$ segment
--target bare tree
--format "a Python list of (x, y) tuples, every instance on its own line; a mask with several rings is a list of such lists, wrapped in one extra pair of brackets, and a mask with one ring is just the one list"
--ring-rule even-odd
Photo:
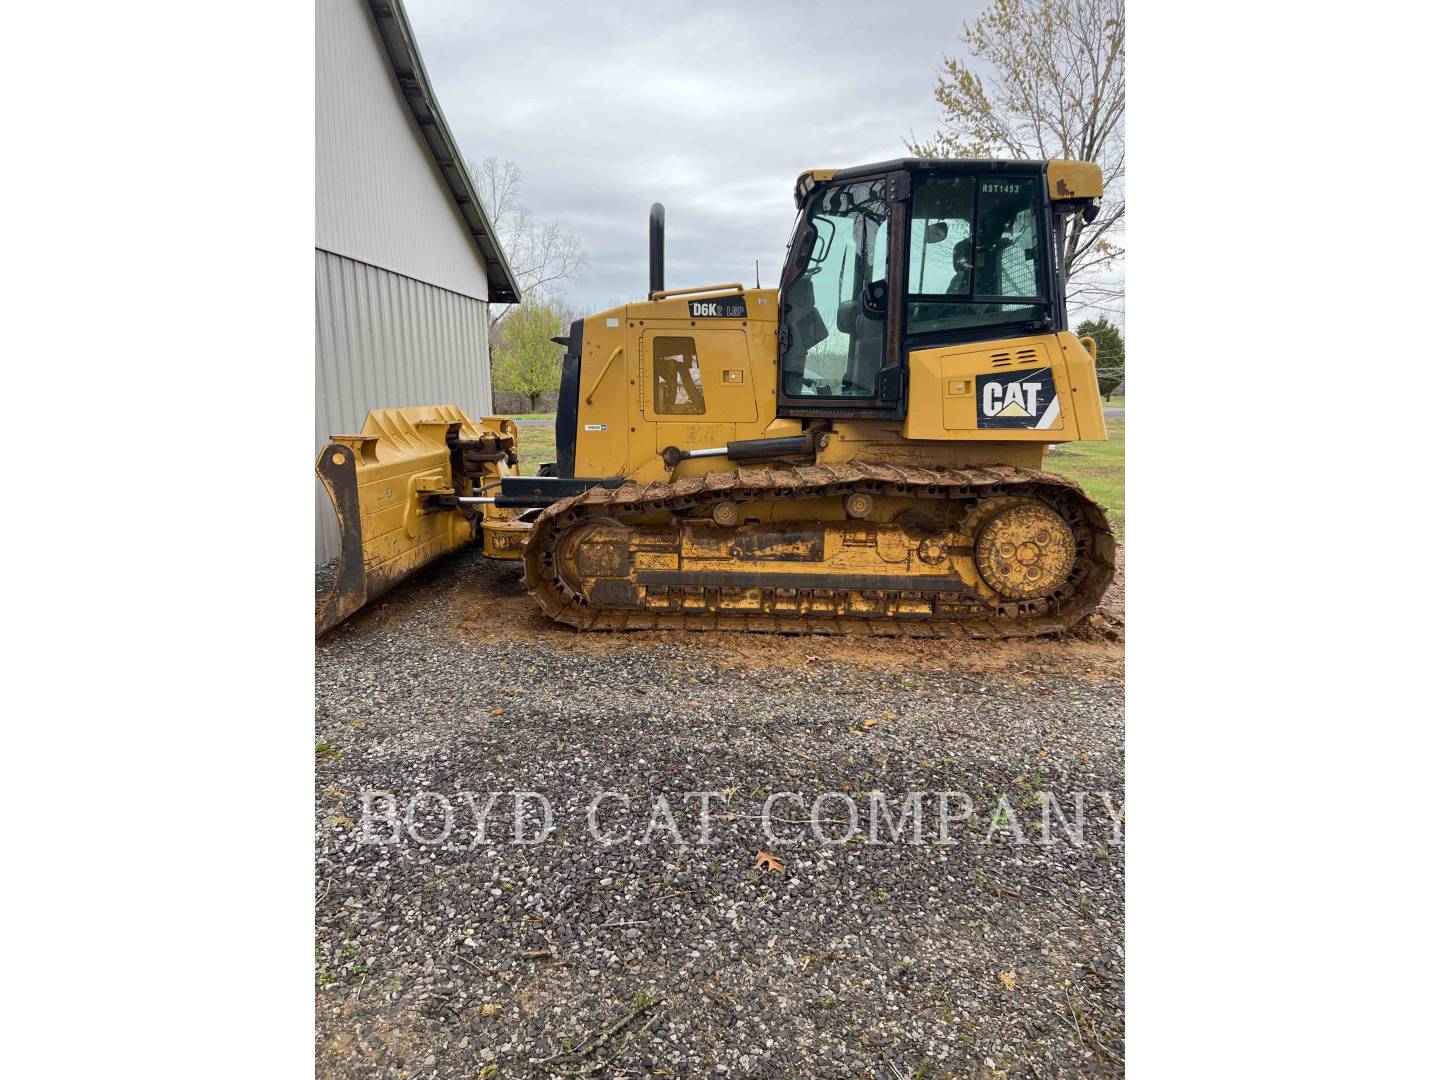
[(945, 56), (933, 94), (943, 109), (943, 128), (929, 141), (906, 140), (911, 152), (921, 156), (1051, 158), (1093, 161), (1102, 167), (1107, 191), (1098, 217), (1088, 225), (1076, 214), (1069, 219), (1063, 246), (1072, 305), (1110, 311), (1124, 294), (1111, 277), (1123, 255), (1124, 196), (1125, 18), (1124, 0), (997, 0), (960, 35), (974, 63)]
[[(533, 299), (559, 302), (562, 283), (578, 279), (586, 261), (580, 239), (557, 224), (536, 222), (531, 212), (520, 200), (521, 173), (517, 163), (490, 156), (478, 162), (468, 158), (466, 165), (486, 213), (498, 234), (520, 288), (522, 303)], [(510, 313), (522, 305), (491, 306), (490, 327), (492, 331)]]

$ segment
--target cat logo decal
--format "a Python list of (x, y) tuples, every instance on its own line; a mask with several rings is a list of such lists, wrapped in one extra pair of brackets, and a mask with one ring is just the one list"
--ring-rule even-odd
[(982, 375), (977, 378), (977, 428), (1046, 430), (1055, 427), (1060, 418), (1060, 407), (1050, 367)]

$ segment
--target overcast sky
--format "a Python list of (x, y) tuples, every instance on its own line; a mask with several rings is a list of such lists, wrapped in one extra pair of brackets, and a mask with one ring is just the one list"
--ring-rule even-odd
[(961, 24), (985, 6), (982, 0), (896, 4), (883, 2), (773, 3), (761, 9), (712, 5), (687, 13), (680, 4), (523, 2), (478, 0), (404, 0), (436, 93), (464, 155), (514, 160), (522, 169), (522, 198), (540, 221), (557, 221), (580, 237), (589, 259), (583, 280), (566, 291), (581, 312), (643, 297), (647, 285), (646, 221), (651, 202), (664, 202), (667, 213), (667, 286), (743, 281), (753, 285), (758, 258), (762, 285), (774, 286), (795, 212), (791, 194), (797, 173), (811, 167), (846, 167), (905, 155), (904, 136), (933, 134), (941, 116), (931, 90), (944, 53), (958, 53)]

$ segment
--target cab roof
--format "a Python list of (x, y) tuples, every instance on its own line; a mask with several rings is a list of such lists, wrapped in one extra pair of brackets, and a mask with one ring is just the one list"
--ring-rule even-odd
[(922, 171), (968, 173), (975, 174), (1002, 170), (1009, 173), (1050, 174), (1051, 198), (1098, 198), (1102, 193), (1099, 167), (1092, 163), (1049, 159), (930, 158), (906, 157), (840, 169), (813, 169), (802, 172), (796, 180), (795, 199), (798, 209), (816, 185), (834, 180), (849, 180), (901, 171)]

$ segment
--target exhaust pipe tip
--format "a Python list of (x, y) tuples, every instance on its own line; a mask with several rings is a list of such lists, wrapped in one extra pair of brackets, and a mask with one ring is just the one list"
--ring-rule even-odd
[(656, 202), (650, 207), (649, 222), (649, 291), (652, 295), (664, 291), (664, 242), (665, 212), (663, 204)]

